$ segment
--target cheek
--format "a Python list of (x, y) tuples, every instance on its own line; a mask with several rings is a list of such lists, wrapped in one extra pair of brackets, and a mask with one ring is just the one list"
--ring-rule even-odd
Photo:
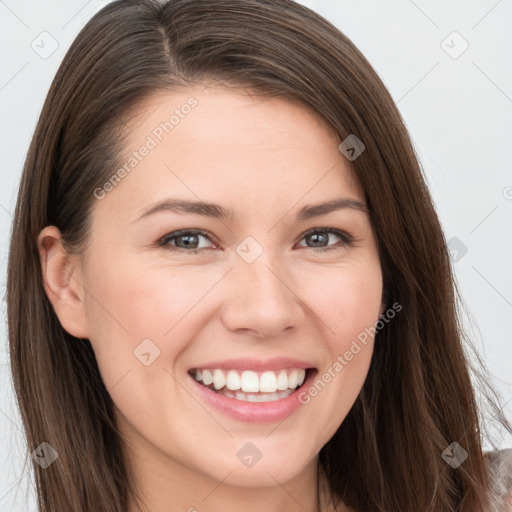
[(206, 283), (197, 274), (190, 271), (182, 273), (172, 270), (167, 273), (153, 269), (149, 266), (142, 267), (109, 253), (97, 258), (102, 264), (91, 265), (88, 269), (85, 285), (88, 292), (86, 296), (86, 308), (90, 331), (90, 339), (107, 388), (118, 380), (120, 375), (129, 370), (141, 371), (145, 366), (140, 361), (149, 358), (141, 354), (149, 353), (152, 367), (164, 366), (164, 360), (169, 367), (183, 349), (187, 339), (194, 335), (190, 331), (194, 326), (187, 321), (189, 313), (213, 284), (215, 276), (211, 276), (211, 283)]
[[(382, 277), (380, 266), (377, 261), (370, 264), (361, 263), (335, 268), (326, 267), (315, 271), (309, 280), (303, 280), (303, 287), (300, 295), (321, 321), (321, 325), (331, 349), (337, 352), (346, 350), (345, 346), (350, 345), (350, 341), (371, 326), (374, 326), (379, 317), (382, 297)], [(311, 286), (312, 281), (316, 286)]]
[(322, 340), (326, 349), (323, 364), (308, 391), (304, 392), (302, 396), (303, 403), (315, 410), (313, 416), (321, 423), (327, 426), (328, 437), (334, 433), (348, 413), (360, 392), (367, 375), (373, 351), (375, 325), (380, 315), (382, 292), (382, 278), (380, 266), (376, 264), (355, 266), (335, 269), (330, 268), (316, 275), (317, 287), (304, 287), (303, 295), (319, 320), (318, 324), (323, 332)]
[[(318, 320), (317, 325), (322, 332), (326, 357), (316, 379), (323, 381), (317, 386), (319, 391), (329, 387), (329, 392), (323, 394), (325, 400), (332, 403), (332, 407), (337, 411), (346, 413), (356, 398), (365, 380), (372, 356), (375, 331), (375, 325), (380, 315), (382, 295), (382, 276), (379, 264), (369, 265), (362, 265), (334, 269), (330, 268), (316, 274), (315, 280), (317, 284), (316, 288), (304, 287), (303, 294)], [(345, 405), (340, 408), (340, 400)]]

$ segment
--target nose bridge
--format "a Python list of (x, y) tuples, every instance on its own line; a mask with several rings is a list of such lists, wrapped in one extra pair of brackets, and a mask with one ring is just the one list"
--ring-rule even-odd
[(289, 300), (288, 296), (290, 292), (285, 285), (285, 273), (281, 264), (276, 255), (266, 248), (261, 253), (254, 261), (246, 260), (243, 256), (238, 258), (235, 266), (235, 270), (245, 284), (247, 293), (241, 295), (250, 301), (253, 297), (256, 301), (262, 300), (263, 304), (276, 301)]
[(237, 248), (237, 253), (231, 278), (235, 290), (232, 298), (236, 297), (226, 310), (225, 323), (231, 329), (243, 328), (257, 331), (260, 335), (268, 337), (277, 335), (283, 330), (296, 324), (298, 317), (298, 309), (297, 298), (292, 291), (293, 285), (289, 282), (288, 273), (284, 271), (280, 261), (272, 251), (265, 249), (253, 239), (242, 242)]
[(279, 278), (279, 270), (275, 259), (272, 266), (266, 258), (261, 258), (250, 264), (240, 263), (241, 271), (247, 275), (246, 280), (248, 287), (249, 296), (253, 296), (256, 298), (264, 298), (268, 301), (278, 300), (287, 296), (286, 287), (283, 282), (283, 277)]

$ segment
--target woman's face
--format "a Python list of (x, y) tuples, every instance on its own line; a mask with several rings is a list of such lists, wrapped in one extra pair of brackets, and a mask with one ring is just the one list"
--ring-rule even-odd
[[(104, 382), (116, 406), (117, 419), (135, 462), (151, 461), (154, 476), (177, 470), (245, 486), (263, 486), (288, 481), (309, 467), (345, 418), (365, 382), (373, 350), (373, 339), (367, 333), (383, 312), (381, 266), (368, 212), (349, 206), (334, 209), (318, 205), (341, 199), (364, 202), (364, 194), (346, 158), (339, 152), (336, 134), (303, 107), (283, 99), (263, 99), (245, 94), (195, 87), (179, 93), (153, 94), (129, 125), (131, 129), (121, 161), (125, 168), (105, 186), (95, 191), (89, 247), (74, 275), (84, 315), (78, 335), (90, 339)], [(173, 202), (208, 203), (204, 206), (172, 208)], [(304, 374), (305, 384), (295, 389)]]

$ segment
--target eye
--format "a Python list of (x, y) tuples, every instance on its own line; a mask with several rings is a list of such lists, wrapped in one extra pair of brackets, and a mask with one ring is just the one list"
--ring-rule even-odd
[[(187, 229), (173, 232), (166, 235), (158, 242), (158, 246), (161, 246), (173, 251), (188, 252), (194, 254), (200, 252), (204, 249), (210, 249), (213, 247), (203, 246), (200, 245), (200, 239), (203, 238), (211, 241), (212, 236), (204, 231)], [(348, 233), (337, 229), (329, 228), (314, 228), (303, 234), (300, 239), (310, 239), (314, 245), (310, 246), (305, 246), (316, 250), (314, 252), (323, 252), (329, 250), (336, 250), (353, 244), (354, 240)], [(323, 245), (329, 242), (329, 237), (336, 237), (341, 243), (333, 245)]]
[[(208, 247), (201, 247), (199, 240), (201, 237), (209, 240), (210, 236), (205, 232), (197, 230), (181, 230), (169, 234), (165, 236), (159, 241), (159, 245), (165, 247), (170, 250), (182, 250), (186, 252), (195, 253), (200, 252), (201, 249), (208, 249)], [(170, 241), (177, 241), (177, 245), (172, 245)]]
[[(331, 228), (314, 228), (303, 234), (301, 239), (309, 239), (313, 241), (313, 244), (321, 244), (319, 245), (307, 246), (316, 249), (316, 252), (322, 252), (339, 249), (353, 244), (354, 240), (350, 235), (340, 230)], [(321, 245), (329, 242), (329, 236), (333, 236), (339, 239), (342, 243), (335, 245)]]

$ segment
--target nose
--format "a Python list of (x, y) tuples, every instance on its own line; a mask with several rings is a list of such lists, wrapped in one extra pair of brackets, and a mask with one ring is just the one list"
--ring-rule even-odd
[(237, 259), (234, 269), (227, 275), (229, 289), (228, 298), (223, 308), (222, 319), (226, 328), (232, 331), (245, 331), (256, 337), (267, 339), (275, 338), (298, 327), (304, 316), (302, 302), (298, 296), (289, 273), (284, 270), (282, 266), (276, 265), (275, 260), (273, 266), (264, 252), (255, 262), (248, 263), (242, 259)]

